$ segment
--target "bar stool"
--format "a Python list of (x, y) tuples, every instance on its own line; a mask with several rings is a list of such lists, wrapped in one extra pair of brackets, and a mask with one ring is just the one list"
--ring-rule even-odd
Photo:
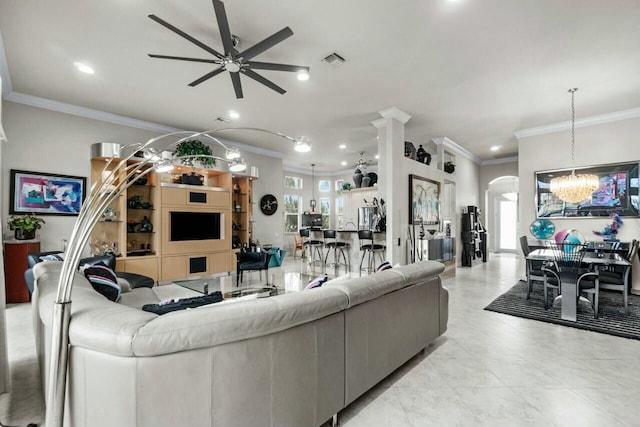
[[(303, 251), (304, 257), (308, 257), (306, 261), (310, 264), (320, 263), (324, 263), (324, 258), (322, 253), (323, 241), (319, 240), (311, 239), (309, 229), (300, 229), (299, 231), (300, 235), (303, 239), (303, 245), (305, 249)], [(307, 248), (309, 249), (309, 253), (307, 255)]]
[[(345, 250), (348, 250), (348, 244), (349, 243), (337, 240), (337, 234), (335, 230), (324, 230), (323, 232), (324, 246), (327, 250), (324, 258), (325, 272), (328, 265), (330, 265), (335, 268), (337, 273), (337, 271), (343, 265), (348, 273), (349, 271), (349, 264)], [(333, 263), (329, 264), (327, 263), (329, 255), (333, 250)], [(340, 257), (344, 258), (344, 263), (340, 262)]]
[[(369, 274), (374, 270), (373, 264), (377, 253), (380, 258), (380, 263), (384, 262), (386, 247), (385, 245), (374, 243), (374, 233), (370, 230), (359, 230), (358, 235), (360, 247), (362, 254), (360, 265), (360, 276), (363, 270), (362, 265), (366, 256), (368, 259), (367, 268), (363, 269)], [(369, 240), (369, 243), (365, 242)]]

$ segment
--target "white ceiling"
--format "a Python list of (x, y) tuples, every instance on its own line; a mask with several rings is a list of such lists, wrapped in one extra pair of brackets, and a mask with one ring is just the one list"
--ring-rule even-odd
[[(214, 119), (234, 109), (242, 115), (233, 125), (265, 128), (294, 136), (304, 135), (312, 139), (313, 152), (301, 155), (280, 138), (247, 132), (226, 133), (225, 138), (286, 153), (285, 165), (305, 168), (314, 161), (318, 172), (344, 169), (339, 160), (355, 163), (361, 150), (370, 158), (376, 153), (376, 130), (370, 122), (380, 117), (376, 112), (393, 105), (413, 116), (406, 126), (406, 139), (419, 144), (444, 135), (482, 159), (512, 156), (518, 152), (514, 131), (571, 119), (569, 87), (580, 87), (576, 95), (577, 118), (640, 107), (640, 0), (324, 0), (226, 0), (225, 5), (232, 33), (242, 38), (241, 51), (288, 25), (296, 34), (253, 60), (311, 66), (311, 80), (301, 83), (292, 72), (259, 71), (266, 77), (289, 91), (283, 96), (243, 76), (244, 99), (237, 100), (226, 72), (194, 88), (186, 85), (213, 68), (208, 64), (152, 59), (146, 53), (209, 58), (209, 54), (146, 17), (155, 14), (217, 50), (222, 50), (211, 0), (172, 1), (126, 0), (0, 1), (0, 27), (13, 91), (183, 129), (202, 130), (225, 126)], [(335, 51), (347, 60), (335, 69), (320, 60)], [(74, 69), (73, 61), (84, 61), (97, 70), (94, 76), (81, 74)], [(339, 152), (338, 145), (346, 142), (351, 153)], [(489, 151), (491, 145), (503, 145), (497, 153)]]

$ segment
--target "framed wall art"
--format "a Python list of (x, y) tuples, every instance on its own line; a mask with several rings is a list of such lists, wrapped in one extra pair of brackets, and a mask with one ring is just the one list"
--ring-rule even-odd
[(586, 199), (577, 203), (570, 203), (562, 201), (550, 191), (550, 182), (554, 177), (570, 175), (573, 169), (539, 171), (535, 172), (536, 198), (536, 218), (584, 218), (607, 217), (616, 212), (620, 217), (640, 217), (639, 172), (639, 163), (635, 162), (600, 165), (575, 169), (576, 174), (593, 174), (599, 177), (599, 187)]
[(420, 224), (431, 225), (438, 224), (440, 220), (440, 208), (439, 204), (440, 188), (440, 183), (426, 178), (411, 174), (409, 177), (409, 224)]
[(34, 213), (40, 215), (78, 215), (86, 195), (86, 177), (73, 176), (29, 171), (15, 170), (11, 169), (10, 174), (10, 203), (9, 214)]

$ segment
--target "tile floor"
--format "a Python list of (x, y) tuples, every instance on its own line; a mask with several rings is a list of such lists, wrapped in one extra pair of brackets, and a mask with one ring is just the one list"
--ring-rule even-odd
[(480, 426), (640, 426), (640, 375), (635, 364), (640, 358), (640, 341), (631, 340), (484, 311), (484, 307), (523, 276), (523, 261), (512, 254), (492, 254), (490, 262), (469, 268), (457, 268), (455, 277), (442, 280), (450, 293), (448, 331), (422, 354), (416, 357), (339, 414), (342, 427)]
[[(640, 342), (484, 311), (484, 307), (523, 276), (523, 261), (512, 255), (491, 254), (490, 262), (469, 268), (457, 268), (456, 276), (442, 280), (450, 293), (449, 320), (448, 331), (433, 344), (339, 414), (342, 427), (504, 426), (640, 426), (640, 375), (634, 365), (640, 358)], [(285, 272), (302, 270), (302, 263), (289, 260), (280, 268), (268, 270), (277, 285), (285, 280)], [(12, 419), (23, 419), (20, 408), (11, 407)], [(13, 328), (9, 333), (9, 346), (11, 351), (14, 334)], [(250, 284), (262, 283), (257, 275), (251, 278)], [(9, 322), (18, 310), (8, 309)], [(21, 320), (30, 320), (27, 315), (20, 315)]]

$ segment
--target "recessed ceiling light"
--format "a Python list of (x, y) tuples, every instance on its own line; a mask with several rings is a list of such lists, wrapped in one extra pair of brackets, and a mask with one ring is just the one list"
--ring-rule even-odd
[(234, 119), (236, 119), (240, 117), (239, 113), (233, 110), (229, 110), (229, 116)]
[(88, 74), (93, 74), (95, 73), (94, 69), (87, 65), (83, 63), (79, 62), (74, 62), (74, 66), (81, 72)]
[(339, 147), (341, 149), (346, 149), (347, 145), (346, 147), (346, 144), (340, 144)]
[(490, 149), (492, 151), (498, 151), (501, 147), (501, 145), (496, 145), (498, 146), (491, 146)]
[(310, 77), (308, 72), (303, 70), (302, 70), (298, 72), (297, 76), (298, 80), (304, 81), (309, 80)]
[(375, 157), (376, 160), (379, 159), (379, 154), (376, 154)]
[(342, 161), (341, 164), (342, 166), (346, 166), (347, 165), (347, 161)]

